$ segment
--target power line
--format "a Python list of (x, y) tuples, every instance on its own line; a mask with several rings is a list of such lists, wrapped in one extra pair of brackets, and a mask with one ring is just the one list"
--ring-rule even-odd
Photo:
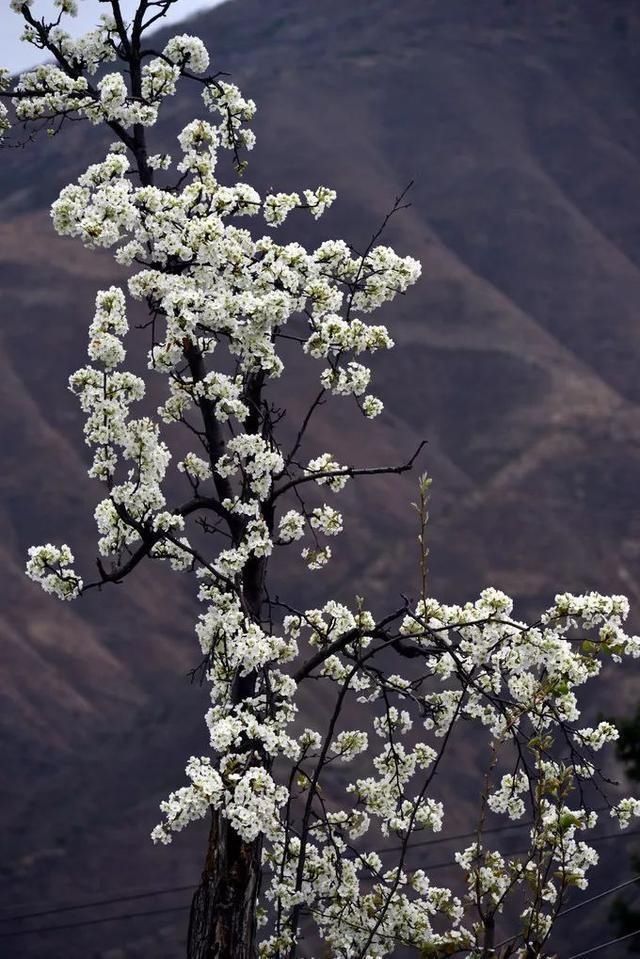
[[(111, 922), (182, 912), (189, 909), (189, 905), (143, 911), (50, 926), (38, 927), (34, 929), (22, 930), (0, 934), (0, 939), (7, 938), (18, 938), (28, 935), (33, 935), (84, 927)], [(559, 913), (558, 918), (594, 902), (640, 880), (640, 875), (636, 875), (631, 879), (610, 888)], [(640, 929), (631, 934), (609, 941), (570, 958), (579, 959), (608, 946), (640, 934)], [(87, 908), (91, 905), (104, 904), (127, 901), (127, 897), (120, 897), (109, 900), (105, 900), (77, 907), (66, 906), (59, 910), (50, 910), (36, 915), (50, 914), (57, 911), (64, 911), (74, 908)], [(162, 894), (168, 892), (190, 890), (194, 886), (184, 886), (141, 894), (129, 899)], [(455, 864), (455, 860), (449, 860), (429, 865), (430, 870), (446, 867)]]
[(569, 957), (569, 959), (582, 959), (587, 956), (599, 951), (609, 946), (629, 939), (640, 934), (640, 928), (638, 930), (600, 944), (585, 951)]
[[(397, 846), (387, 847), (378, 851), (379, 854), (402, 851), (446, 842), (478, 837), (478, 830), (465, 834), (461, 834), (433, 839), (419, 841), (411, 843), (405, 846)], [(489, 833), (498, 833), (513, 829), (522, 828), (533, 824), (533, 820), (529, 820), (524, 822), (505, 825), (505, 826), (482, 830), (480, 834), (485, 835)], [(640, 835), (640, 830), (629, 830), (622, 833), (612, 833), (597, 837), (590, 837), (589, 842), (601, 841), (607, 839), (611, 839), (626, 838), (633, 835)]]
[[(73, 911), (139, 900), (179, 892), (190, 891), (196, 888), (195, 884), (156, 889), (145, 892), (74, 904), (69, 904), (32, 912), (0, 917), (0, 923), (15, 922)], [(476, 837), (479, 833), (474, 832), (430, 839), (408, 844), (406, 847), (396, 846), (378, 850), (379, 855), (404, 850), (408, 852), (417, 848)], [(589, 838), (590, 843), (626, 838), (632, 835), (640, 835), (640, 829), (621, 833), (612, 833)], [(483, 830), (483, 835), (490, 833), (494, 834), (525, 827), (534, 823), (530, 820), (520, 823), (512, 823)], [(49, 931), (59, 928), (72, 928), (76, 926), (106, 921), (113, 921), (121, 917), (115, 916), (61, 926), (48, 927), (42, 930), (26, 930), (25, 932)], [(429, 870), (440, 869), (456, 865), (455, 858), (439, 862), (426, 864)], [(587, 902), (600, 898), (617, 889), (640, 880), (640, 875), (614, 888), (602, 893)], [(528, 849), (514, 851), (511, 855), (524, 855)], [(578, 908), (580, 904), (558, 914), (563, 915)], [(155, 914), (151, 912), (133, 914), (134, 916)], [(17, 935), (21, 933), (0, 934), (0, 939), (7, 935)], [(126, 913), (122, 918), (131, 918)]]
[(23, 920), (71, 911), (75, 911), (95, 907), (143, 899), (176, 892), (188, 891), (197, 888), (194, 884), (158, 889), (140, 893), (105, 899), (99, 899), (83, 903), (54, 907), (39, 911), (10, 916), (0, 917), (0, 923), (4, 923)]
[[(434, 845), (439, 844), (477, 837), (478, 830), (469, 833), (446, 836), (411, 843), (405, 846), (401, 845), (388, 847), (383, 850), (379, 850), (380, 853), (396, 852), (428, 845)], [(482, 836), (491, 833), (497, 833), (517, 829), (521, 829), (533, 824), (534, 820), (526, 820), (528, 821), (517, 823), (512, 823), (482, 830)]]
[[(28, 909), (33, 910), (41, 906), (45, 907), (47, 911), (54, 910), (63, 910), (75, 908), (76, 906), (83, 907), (84, 901), (75, 904), (65, 900), (51, 904), (34, 902), (33, 899), (14, 902), (5, 902), (0, 905), (0, 922), (10, 921), (13, 919), (23, 918), (22, 914), (18, 915), (8, 915), (9, 910), (19, 910)], [(114, 896), (117, 892), (124, 900), (137, 898), (140, 889), (136, 887), (125, 892), (123, 889), (113, 890)], [(172, 886), (168, 889), (164, 890), (150, 890), (151, 894), (165, 892), (174, 891)], [(110, 895), (110, 891), (106, 890), (104, 895)], [(149, 894), (148, 892), (143, 892), (145, 896)]]
[[(555, 920), (586, 906), (640, 880), (640, 874), (624, 882), (609, 888), (602, 892), (561, 911), (556, 915)], [(495, 947), (496, 950), (517, 938), (518, 934), (500, 941)]]
[(566, 909), (559, 912), (556, 918), (559, 918), (598, 900), (611, 894), (625, 887), (640, 881), (640, 874), (639, 874), (626, 881), (621, 883), (587, 899)]
[(12, 937), (16, 938), (28, 935), (32, 935), (95, 925), (109, 922), (126, 920), (148, 916), (167, 914), (185, 911), (189, 909), (189, 905), (167, 908), (165, 909), (151, 910), (134, 913), (130, 913), (71, 923), (54, 925), (45, 927), (37, 927), (34, 929), (22, 930), (0, 934), (0, 939)]
[[(189, 885), (150, 890), (146, 892), (132, 894), (80, 903), (55, 906), (42, 910), (5, 916), (0, 917), (0, 924), (5, 923), (24, 920), (73, 911), (154, 897), (160, 895), (192, 890), (197, 887), (193, 884)], [(477, 832), (439, 837), (408, 844), (407, 850), (428, 845), (435, 845), (475, 837)], [(520, 823), (511, 823), (484, 830), (484, 833), (498, 833), (515, 829), (519, 829), (531, 824), (533, 820)], [(403, 849), (401, 845), (378, 850), (379, 855)], [(447, 865), (455, 864), (454, 860), (432, 865), (428, 868), (442, 868)]]
[[(475, 838), (478, 834), (478, 830), (469, 833), (440, 837), (433, 839), (425, 840), (410, 844), (412, 848), (427, 845), (438, 844), (450, 841), (455, 841), (470, 838)], [(520, 822), (507, 824), (482, 830), (483, 835), (491, 833), (498, 833), (510, 830), (524, 828), (535, 824), (535, 820), (531, 819)], [(393, 846), (384, 850), (384, 852), (401, 851), (406, 847), (402, 846)], [(592, 811), (596, 813), (604, 812), (610, 808), (609, 806), (601, 806)], [(633, 834), (627, 832), (626, 835)]]
[[(431, 871), (457, 865), (456, 859), (450, 859), (441, 862), (425, 864), (425, 870)], [(602, 836), (589, 838), (589, 842), (594, 843), (613, 839), (626, 838), (616, 833), (613, 833)], [(513, 856), (524, 855), (531, 850), (527, 849), (521, 849), (505, 854)], [(640, 875), (629, 881), (629, 884), (640, 880)], [(640, 834), (640, 830), (637, 830), (630, 834)], [(413, 846), (408, 846), (407, 851), (415, 847)], [(472, 837), (478, 834), (473, 832)], [(606, 893), (601, 894), (603, 897)], [(599, 896), (593, 898), (601, 898)]]
[[(43, 927), (0, 934), (0, 938), (19, 938), (26, 935), (39, 934), (91, 926), (104, 923), (160, 915), (166, 915), (189, 910), (189, 905), (175, 907), (121, 914), (114, 916), (76, 922)], [(556, 919), (560, 917), (592, 903), (625, 887), (640, 880), (640, 874), (630, 879), (559, 913)], [(632, 937), (640, 933), (640, 929), (629, 934), (603, 943), (585, 952), (574, 955), (569, 959), (580, 959), (597, 951)], [(429, 869), (435, 869), (451, 865), (454, 861), (447, 861), (431, 865)], [(108, 901), (113, 902), (124, 901), (121, 898)], [(194, 887), (175, 887), (181, 889), (190, 889)], [(153, 893), (148, 893), (143, 895), (153, 895)]]

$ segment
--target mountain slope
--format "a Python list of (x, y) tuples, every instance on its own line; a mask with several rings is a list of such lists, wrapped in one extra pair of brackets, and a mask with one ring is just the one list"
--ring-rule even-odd
[[(424, 280), (384, 316), (398, 347), (375, 366), (387, 413), (366, 431), (337, 404), (313, 433), (313, 449), (334, 448), (339, 459), (403, 463), (423, 437), (430, 441), (421, 463), (435, 478), (430, 536), (432, 589), (448, 599), (467, 598), (489, 582), (513, 592), (533, 612), (559, 588), (626, 592), (640, 609), (640, 509), (640, 378), (640, 127), (639, 16), (634, 3), (562, 2), (553, 5), (464, 0), (270, 0), (231, 0), (186, 27), (204, 38), (222, 68), (258, 101), (257, 142), (247, 176), (259, 188), (291, 189), (325, 183), (338, 189), (339, 201), (318, 226), (301, 221), (290, 228), (304, 243), (339, 234), (362, 248), (410, 179), (412, 207), (392, 220), (386, 241), (423, 261)], [(75, 901), (105, 892), (182, 885), (197, 878), (201, 837), (196, 829), (166, 851), (147, 843), (159, 798), (180, 781), (185, 757), (204, 746), (204, 692), (187, 684), (184, 673), (197, 661), (193, 599), (180, 580), (141, 569), (134, 580), (70, 606), (57, 606), (22, 576), (25, 549), (31, 542), (69, 540), (88, 570), (93, 566), (95, 535), (91, 516), (99, 491), (86, 477), (81, 415), (65, 386), (66, 376), (82, 362), (96, 288), (123, 280), (111, 259), (54, 237), (46, 209), (58, 190), (95, 158), (106, 143), (93, 128), (74, 123), (56, 139), (0, 155), (0, 313), (0, 433), (3, 449), (0, 567), (5, 585), (0, 623), (6, 844), (2, 871), (4, 903)], [(344, 498), (347, 527), (332, 567), (319, 579), (294, 573), (303, 599), (361, 593), (384, 606), (415, 586), (414, 476), (349, 487)], [(178, 957), (184, 917), (158, 920), (141, 920), (7, 942), (12, 957)], [(171, 103), (157, 142), (171, 151), (174, 133), (200, 109), (196, 95)], [(290, 376), (293, 413), (302, 409), (319, 370), (311, 362)], [(637, 677), (628, 671), (615, 690), (617, 710), (637, 694)], [(464, 826), (465, 807), (454, 802), (451, 832)], [(461, 766), (476, 763), (472, 745), (460, 743)], [(593, 710), (611, 708), (605, 692)], [(309, 699), (309, 714), (323, 706)]]

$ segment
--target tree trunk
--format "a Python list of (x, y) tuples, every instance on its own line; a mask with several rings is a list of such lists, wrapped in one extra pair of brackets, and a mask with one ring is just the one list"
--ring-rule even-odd
[(252, 843), (244, 843), (218, 813), (214, 811), (206, 860), (201, 882), (192, 900), (188, 937), (187, 959), (256, 959), (256, 909), (260, 880), (262, 843), (260, 839)]
[[(261, 875), (262, 835), (251, 843), (244, 842), (218, 812), (213, 812), (206, 859), (201, 881), (192, 901), (188, 934), (187, 959), (256, 959), (256, 911)], [(244, 570), (242, 588), (245, 601), (255, 622), (260, 623), (262, 596), (266, 571), (266, 558), (251, 556)], [(250, 395), (250, 416), (247, 422), (247, 432), (259, 432), (260, 398), (264, 375), (256, 373), (251, 384)], [(244, 676), (236, 675), (231, 692), (233, 703), (240, 703), (255, 694), (256, 673)], [(203, 378), (204, 366), (196, 377), (195, 356), (192, 360), (187, 356), (195, 379)], [(211, 429), (207, 428), (215, 448), (217, 425), (212, 417)], [(236, 546), (243, 529), (232, 529)], [(272, 509), (267, 519), (271, 531), (273, 524)]]

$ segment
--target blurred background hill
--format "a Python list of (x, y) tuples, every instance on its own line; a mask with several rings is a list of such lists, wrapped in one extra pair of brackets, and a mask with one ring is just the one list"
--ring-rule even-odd
[[(517, 596), (524, 615), (547, 603), (558, 589), (623, 592), (640, 611), (640, 15), (634, 0), (482, 0), (231, 0), (189, 21), (185, 29), (203, 37), (216, 61), (258, 103), (257, 142), (246, 177), (258, 188), (295, 189), (324, 183), (338, 190), (338, 201), (318, 226), (301, 219), (292, 227), (303, 242), (339, 235), (362, 248), (410, 179), (412, 206), (392, 220), (385, 242), (423, 261), (423, 280), (383, 315), (398, 346), (377, 365), (375, 390), (385, 401), (386, 415), (366, 430), (336, 403), (313, 436), (316, 450), (335, 449), (338, 459), (403, 463), (424, 437), (430, 442), (420, 464), (435, 477), (430, 531), (432, 591), (449, 600), (467, 600), (489, 583)], [(162, 797), (181, 782), (185, 758), (204, 747), (205, 691), (189, 685), (185, 673), (199, 661), (192, 625), (197, 611), (187, 585), (145, 568), (124, 585), (64, 606), (47, 598), (23, 576), (25, 548), (33, 542), (67, 541), (90, 569), (96, 541), (92, 513), (100, 491), (86, 477), (81, 413), (65, 387), (67, 375), (82, 363), (96, 288), (122, 279), (111, 259), (55, 237), (47, 212), (59, 189), (94, 160), (105, 144), (90, 126), (73, 123), (52, 141), (0, 153), (0, 392), (1, 494), (0, 720), (3, 779), (2, 917), (39, 907), (196, 882), (203, 835), (195, 828), (163, 850), (147, 841)], [(414, 476), (349, 487), (343, 501), (347, 525), (333, 565), (318, 577), (295, 574), (301, 605), (338, 592), (388, 606), (416, 586)], [(162, 915), (13, 939), (0, 921), (0, 955), (18, 959), (179, 959), (187, 914), (165, 911)], [(639, 698), (638, 672), (628, 671), (603, 685), (593, 711), (622, 713)], [(172, 100), (158, 138), (171, 151), (171, 137), (200, 107), (195, 95)], [(571, 944), (582, 949), (608, 938), (602, 913), (576, 914)], [(112, 914), (175, 907), (189, 899), (185, 893), (112, 907)], [(621, 876), (621, 844), (611, 843), (600, 888)], [(291, 378), (298, 411), (311, 394), (307, 367)], [(97, 917), (95, 912), (42, 916), (32, 927)], [(454, 803), (450, 832), (465, 828), (464, 808)], [(450, 858), (453, 848), (442, 844), (422, 864)], [(465, 782), (461, 771), (446, 786), (455, 794)], [(462, 741), (458, 755), (472, 763), (473, 751)], [(310, 715), (323, 706), (309, 700)]]

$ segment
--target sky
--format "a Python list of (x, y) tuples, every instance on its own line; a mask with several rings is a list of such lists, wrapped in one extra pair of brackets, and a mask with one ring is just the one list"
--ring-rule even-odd
[[(8, 69), (13, 73), (26, 69), (38, 62), (38, 52), (32, 46), (20, 41), (23, 23), (22, 18), (10, 9), (8, 0), (0, 0), (0, 66)], [(108, 11), (110, 5), (94, 0), (78, 0), (78, 17), (65, 17), (65, 29), (74, 34), (83, 33), (92, 28), (101, 13)], [(224, 0), (179, 0), (165, 22), (178, 22), (195, 12), (217, 5)], [(39, 18), (53, 14), (55, 8), (52, 0), (35, 0), (31, 10)], [(136, 0), (122, 0), (122, 8), (130, 13), (137, 5)]]

